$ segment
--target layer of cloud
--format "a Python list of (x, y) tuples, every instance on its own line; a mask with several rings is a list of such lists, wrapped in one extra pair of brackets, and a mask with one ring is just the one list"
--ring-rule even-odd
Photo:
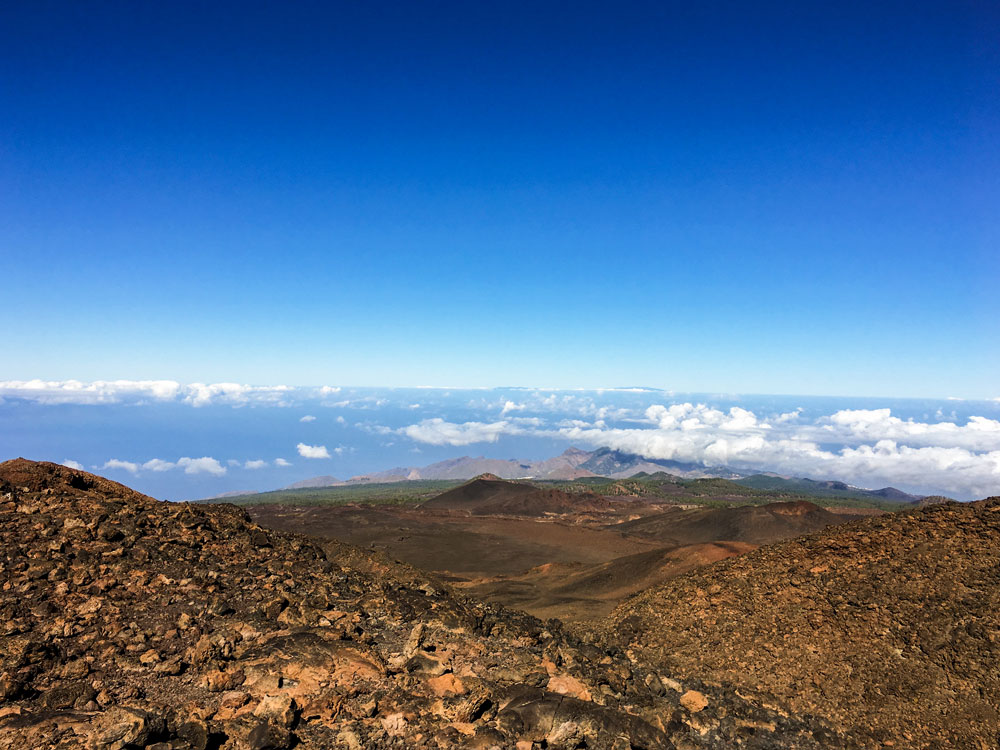
[(49, 381), (35, 379), (24, 381), (0, 381), (0, 399), (5, 397), (22, 399), (45, 404), (107, 404), (127, 402), (162, 402), (176, 399), (182, 394), (182, 386), (174, 380), (124, 380), (84, 382), (75, 380)]
[(185, 386), (185, 394), (183, 401), (193, 406), (206, 406), (212, 404), (245, 405), (252, 403), (278, 405), (289, 405), (286, 398), (293, 389), (288, 386), (254, 386), (235, 383), (223, 383), (209, 384), (195, 383)]
[[(386, 438), (384, 446), (404, 435), (413, 445), (462, 446), (496, 442), (504, 437), (541, 438), (587, 447), (612, 447), (646, 456), (703, 465), (728, 465), (743, 471), (771, 471), (823, 479), (838, 479), (862, 486), (895, 485), (911, 491), (939, 491), (964, 498), (999, 493), (1000, 400), (930, 404), (888, 402), (893, 408), (858, 408), (848, 400), (743, 399), (733, 396), (681, 397), (677, 404), (672, 394), (645, 389), (567, 390), (535, 388), (513, 389), (427, 389), (417, 400), (409, 389), (382, 390), (328, 386), (315, 387), (255, 386), (235, 383), (183, 384), (170, 380), (49, 381), (38, 380), (0, 381), (0, 401), (6, 410), (24, 402), (41, 404), (150, 405), (294, 407), (299, 420), (308, 423), (326, 407), (336, 407), (327, 421)], [(286, 459), (266, 461), (253, 455), (221, 463), (207, 456), (183, 459), (149, 458), (154, 449), (141, 458), (120, 454), (100, 466), (87, 467), (140, 475), (174, 471), (209, 476), (246, 471), (291, 465)], [(300, 444), (314, 458), (328, 458), (349, 451), (335, 442), (329, 446)], [(53, 445), (53, 450), (74, 456), (74, 447)], [(421, 412), (410, 411), (419, 399)]]
[(965, 424), (903, 420), (893, 416), (890, 409), (866, 410), (842, 410), (803, 425), (799, 409), (767, 420), (742, 407), (719, 409), (704, 404), (684, 403), (647, 407), (640, 427), (609, 426), (603, 421), (563, 420), (549, 427), (529, 419), (457, 423), (433, 418), (394, 431), (422, 444), (458, 446), (495, 441), (506, 435), (560, 438), (582, 446), (611, 448), (651, 458), (708, 466), (726, 466), (745, 471), (771, 471), (820, 479), (834, 478), (871, 488), (894, 485), (930, 492), (948, 492), (971, 498), (1000, 493), (1000, 421), (978, 416), (970, 417)]
[(63, 459), (61, 465), (65, 466), (72, 469), (79, 470), (83, 470), (84, 466), (78, 462), (70, 459)]
[(299, 455), (305, 458), (316, 459), (327, 459), (331, 457), (325, 445), (318, 445), (314, 446), (303, 443), (298, 443), (296, 447)]
[(213, 384), (195, 383), (184, 385), (172, 380), (124, 380), (84, 382), (75, 380), (49, 381), (36, 379), (24, 381), (0, 381), (0, 399), (11, 398), (52, 405), (63, 404), (144, 404), (176, 401), (197, 407), (219, 404), (239, 406), (254, 404), (282, 406), (290, 405), (289, 398), (296, 389), (284, 385), (270, 386), (258, 386), (234, 383), (217, 383)]
[(983, 451), (1000, 448), (1000, 421), (980, 416), (971, 416), (965, 425), (947, 421), (931, 423), (900, 419), (891, 415), (891, 410), (886, 408), (874, 410), (841, 410), (831, 415), (825, 429), (840, 439), (853, 438), (868, 441), (888, 440), (903, 441), (910, 445), (963, 447), (970, 450)]

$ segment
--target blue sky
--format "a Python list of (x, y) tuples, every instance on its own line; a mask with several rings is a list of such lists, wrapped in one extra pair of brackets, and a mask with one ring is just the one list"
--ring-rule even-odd
[(685, 391), (989, 398), (1000, 396), (1000, 372), (998, 88), (1000, 12), (989, 2), (895, 3), (64, 3), (34, 2), (0, 7), (0, 229), (5, 347), (0, 379), (162, 379), (270, 384), (607, 386), (639, 384)]

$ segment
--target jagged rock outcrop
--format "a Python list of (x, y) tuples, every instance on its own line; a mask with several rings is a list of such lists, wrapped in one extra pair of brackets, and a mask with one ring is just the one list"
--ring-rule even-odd
[(559, 626), (452, 594), (431, 577), (347, 546), (322, 549), (303, 537), (263, 530), (236, 506), (161, 503), (118, 484), (60, 466), (17, 459), (0, 465), (0, 749), (68, 748), (168, 750), (322, 748), (720, 748), (821, 748), (845, 746), (841, 737), (816, 720), (790, 714), (693, 679), (678, 681), (593, 638), (581, 639)]

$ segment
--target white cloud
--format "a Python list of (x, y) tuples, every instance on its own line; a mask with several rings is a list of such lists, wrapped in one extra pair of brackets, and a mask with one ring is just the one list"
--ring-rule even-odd
[[(334, 416), (335, 424), (350, 424), (389, 441), (402, 434), (416, 445), (458, 446), (495, 442), (505, 435), (542, 437), (575, 443), (583, 447), (612, 447), (650, 457), (702, 464), (726, 464), (745, 471), (771, 471), (823, 479), (838, 479), (861, 486), (895, 485), (910, 491), (943, 493), (962, 498), (1000, 493), (1000, 397), (983, 402), (949, 400), (950, 406), (905, 407), (905, 413), (884, 408), (829, 409), (823, 417), (811, 409), (751, 411), (748, 401), (729, 401), (724, 408), (712, 396), (710, 403), (675, 403), (668, 392), (643, 398), (644, 390), (569, 391), (556, 389), (485, 389), (466, 404), (470, 394), (431, 390), (419, 401), (431, 419), (405, 411), (414, 397), (403, 400), (399, 393), (325, 386), (320, 387), (254, 386), (235, 383), (183, 384), (170, 380), (49, 381), (39, 379), (0, 381), (0, 399), (46, 404), (126, 405), (165, 404), (294, 407), (303, 423), (317, 421), (318, 408), (336, 406), (371, 412), (388, 405), (382, 424)], [(112, 458), (104, 465), (87, 467), (136, 474), (176, 471), (219, 476), (227, 465), (207, 456), (202, 458), (131, 460)], [(298, 455), (325, 459), (351, 448), (299, 444)], [(233, 459), (229, 466), (251, 469), (264, 459)], [(272, 466), (290, 466), (289, 460), (273, 460)]]
[(78, 462), (68, 459), (64, 459), (60, 464), (72, 469), (78, 470), (82, 470), (84, 469), (83, 465)]
[(267, 462), (263, 460), (247, 460), (244, 465), (244, 468), (247, 469), (254, 470), (263, 468), (267, 466)]
[(217, 460), (211, 457), (192, 458), (188, 457), (182, 457), (176, 463), (177, 467), (183, 469), (185, 474), (196, 474), (205, 473), (220, 476), (226, 474), (226, 468)]
[(134, 381), (128, 380), (81, 382), (76, 380), (58, 381), (46, 381), (35, 379), (26, 381), (0, 381), (0, 397), (11, 397), (46, 404), (110, 404), (126, 402), (168, 401), (176, 398), (181, 390), (181, 385), (175, 381), (163, 380)]
[(372, 395), (358, 398), (348, 399), (344, 399), (333, 402), (321, 402), (320, 405), (327, 408), (345, 408), (349, 407), (353, 409), (376, 409), (391, 403), (388, 399), (383, 398)]
[(491, 423), (467, 422), (460, 424), (448, 422), (440, 418), (424, 420), (417, 424), (408, 426), (398, 431), (414, 440), (433, 445), (449, 445), (458, 446), (481, 442), (495, 442), (503, 432), (509, 434), (520, 428), (513, 428), (510, 422), (504, 421)]
[(455, 423), (433, 418), (395, 431), (423, 444), (460, 446), (480, 442), (495, 442), (501, 435), (530, 435), (563, 439), (578, 445), (613, 448), (647, 457), (704, 465), (724, 465), (746, 471), (771, 471), (820, 479), (838, 479), (858, 486), (874, 488), (890, 485), (927, 495), (940, 493), (965, 498), (1000, 494), (1000, 421), (978, 416), (970, 417), (964, 425), (946, 421), (927, 423), (893, 417), (889, 409), (843, 410), (817, 420), (804, 421), (800, 409), (765, 420), (746, 408), (719, 409), (705, 404), (681, 403), (647, 407), (643, 423), (635, 427), (610, 427), (601, 419), (590, 422), (569, 418), (549, 427), (536, 420), (511, 419), (491, 423), (475, 422)]
[(84, 382), (75, 380), (49, 381), (35, 379), (24, 381), (0, 381), (0, 397), (15, 398), (45, 404), (140, 404), (177, 401), (198, 407), (213, 404), (227, 404), (237, 406), (249, 404), (290, 405), (290, 398), (295, 390), (288, 386), (255, 386), (233, 383), (217, 383), (213, 384), (193, 383), (186, 386), (171, 380), (125, 380)]
[(590, 423), (583, 420), (575, 419), (566, 419), (557, 423), (558, 427), (571, 428), (586, 428), (598, 426), (596, 423)]
[(502, 416), (514, 411), (524, 410), (526, 408), (526, 404), (518, 403), (507, 399), (503, 405), (501, 412)]
[(326, 447), (322, 445), (314, 446), (308, 445), (304, 443), (297, 443), (297, 450), (300, 456), (312, 459), (327, 459), (331, 457)]
[(275, 386), (255, 386), (232, 383), (221, 383), (211, 384), (193, 383), (185, 387), (184, 402), (197, 407), (213, 404), (245, 405), (251, 403), (264, 403), (274, 405), (288, 405), (285, 399), (293, 389), (288, 386), (281, 385)]
[[(608, 429), (575, 425), (560, 428), (557, 434), (575, 442), (618, 449), (653, 458), (704, 464), (728, 465), (739, 469), (772, 471), (815, 478), (837, 478), (863, 487), (902, 486), (920, 492), (939, 492), (977, 498), (1000, 491), (1000, 425), (994, 420), (972, 416), (964, 426), (948, 422), (928, 424), (892, 417), (890, 410), (842, 410), (812, 425), (793, 425), (791, 419), (773, 426), (760, 421), (753, 413), (737, 407), (725, 412), (702, 405), (688, 404), (650, 407), (646, 412), (653, 429)], [(840, 448), (821, 448), (821, 444), (841, 444)]]
[(803, 410), (799, 407), (793, 411), (780, 414), (778, 416), (774, 417), (772, 421), (779, 424), (791, 422), (798, 420)]
[(107, 461), (100, 468), (104, 469), (121, 470), (127, 471), (133, 474), (137, 474), (139, 470), (139, 465), (133, 462), (124, 461), (113, 458)]
[(985, 451), (1000, 449), (1000, 421), (980, 416), (971, 416), (964, 426), (948, 421), (930, 423), (905, 420), (892, 416), (889, 408), (872, 410), (841, 410), (830, 416), (824, 426), (826, 431), (845, 441), (856, 439), (876, 441), (885, 439), (903, 441), (909, 444), (930, 447), (961, 447), (972, 450)]
[(216, 459), (209, 457), (194, 458), (183, 457), (174, 462), (168, 461), (158, 458), (154, 458), (142, 463), (121, 460), (112, 458), (99, 468), (124, 470), (136, 475), (143, 471), (155, 472), (159, 473), (176, 469), (183, 469), (185, 474), (195, 474), (206, 473), (218, 476), (226, 474), (226, 468)]
[(739, 407), (733, 407), (727, 412), (702, 404), (681, 403), (668, 407), (661, 405), (650, 406), (645, 413), (647, 420), (656, 424), (663, 430), (680, 429), (684, 431), (715, 429), (737, 432), (747, 430), (770, 429), (769, 425), (759, 422), (754, 413)]

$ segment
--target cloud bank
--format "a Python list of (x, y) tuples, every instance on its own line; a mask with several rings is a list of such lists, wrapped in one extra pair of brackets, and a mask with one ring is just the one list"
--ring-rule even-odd
[(819, 479), (835, 478), (872, 489), (888, 485), (925, 488), (937, 492), (955, 492), (971, 498), (1000, 493), (1000, 421), (979, 416), (970, 417), (965, 423), (908, 421), (893, 416), (890, 409), (840, 411), (803, 424), (798, 411), (788, 412), (767, 419), (739, 406), (725, 410), (694, 402), (668, 405), (654, 404), (645, 410), (640, 426), (609, 426), (603, 421), (564, 420), (552, 426), (531, 419), (454, 423), (437, 418), (422, 421), (395, 431), (421, 444), (461, 446), (496, 441), (502, 436), (529, 436), (559, 438), (592, 448), (605, 447), (653, 458), (712, 466), (728, 466), (741, 471), (770, 471)]
[[(645, 389), (568, 390), (537, 388), (460, 389), (376, 389), (370, 388), (259, 386), (236, 383), (181, 383), (171, 380), (36, 380), (0, 381), (0, 404), (5, 412), (26, 405), (86, 405), (95, 407), (67, 415), (96, 431), (143, 420), (142, 408), (230, 408), (211, 413), (211, 420), (230, 420), (252, 430), (272, 419), (261, 413), (240, 415), (242, 407), (296, 408), (291, 414), (276, 415), (268, 431), (293, 446), (302, 435), (292, 432), (293, 425), (324, 421), (330, 431), (323, 436), (331, 446), (300, 443), (295, 448), (301, 458), (322, 459), (358, 452), (359, 462), (401, 461), (400, 451), (422, 446), (437, 446), (439, 459), (456, 454), (446, 448), (502, 443), (504, 453), (536, 459), (541, 445), (615, 448), (653, 458), (705, 465), (726, 465), (744, 472), (769, 471), (818, 479), (838, 479), (864, 487), (897, 486), (912, 492), (939, 493), (966, 498), (1000, 494), (1000, 401), (934, 401), (772, 397), (696, 394), (678, 396), (670, 392)], [(152, 441), (144, 456), (117, 455), (100, 464), (109, 453), (87, 456), (74, 443), (61, 444), (58, 432), (61, 416), (43, 429), (53, 453), (84, 459), (87, 466), (174, 482), (187, 474), (207, 478), (290, 466), (289, 460), (258, 458), (273, 451), (263, 442), (237, 460), (225, 443), (200, 449), (228, 457), (148, 458), (182, 450)], [(345, 437), (352, 429), (367, 433), (355, 441)], [(19, 447), (9, 439), (6, 448), (13, 454)], [(67, 466), (84, 465), (67, 457)]]
[(130, 401), (140, 402), (157, 401), (163, 402), (178, 399), (182, 394), (182, 387), (178, 382), (167, 380), (151, 380), (141, 381), (125, 380), (84, 382), (75, 380), (59, 381), (46, 381), (36, 379), (25, 381), (0, 381), (0, 399), (8, 397), (49, 404), (109, 404)]
[(76, 380), (50, 381), (35, 379), (24, 381), (0, 381), (0, 400), (13, 399), (48, 405), (71, 404), (89, 405), (108, 404), (141, 404), (175, 402), (197, 407), (213, 405), (230, 405), (234, 406), (257, 405), (290, 406), (292, 395), (307, 396), (323, 389), (296, 389), (286, 385), (258, 386), (234, 383), (195, 383), (183, 385), (173, 380), (125, 380), (85, 382)]

